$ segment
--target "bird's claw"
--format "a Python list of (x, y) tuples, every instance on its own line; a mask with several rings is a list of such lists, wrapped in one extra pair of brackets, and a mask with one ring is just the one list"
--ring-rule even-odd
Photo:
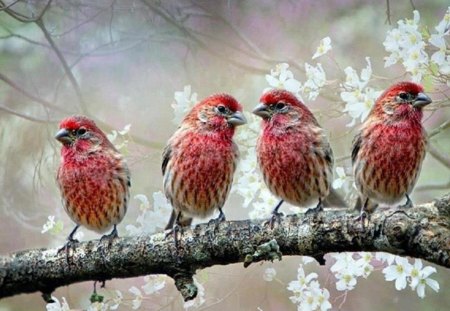
[(311, 216), (309, 215), (316, 216), (321, 212), (324, 210), (322, 204), (318, 204), (315, 208), (311, 208), (309, 209), (305, 212), (305, 216)]
[(165, 238), (172, 235), (174, 240), (175, 246), (175, 247), (178, 251), (179, 240), (178, 239), (178, 233), (180, 232), (181, 236), (183, 233), (182, 227), (178, 224), (174, 224), (173, 228), (168, 231), (165, 235)]
[(264, 221), (264, 226), (269, 225), (272, 230), (275, 222), (281, 222), (281, 218), (285, 215), (281, 212), (273, 211), (275, 212), (272, 212), (271, 218), (265, 222)]
[(406, 203), (402, 205), (399, 206), (399, 208), (408, 209), (413, 207), (413, 205), (412, 201), (408, 199)]
[(111, 247), (112, 243), (114, 240), (114, 239), (118, 238), (118, 233), (115, 225), (111, 233), (103, 235), (100, 239), (100, 243), (104, 243), (106, 240), (108, 243), (108, 247)]
[(80, 242), (76, 239), (68, 239), (66, 243), (62, 247), (57, 250), (57, 254), (60, 254), (64, 249), (68, 254), (68, 250), (71, 248), (75, 248), (74, 246)]
[(362, 210), (358, 216), (354, 218), (354, 221), (359, 221), (361, 224), (362, 229), (365, 230), (365, 221), (369, 219), (369, 215), (366, 211)]
[(76, 239), (71, 239), (73, 238), (69, 239), (68, 240), (65, 245), (58, 249), (57, 252), (58, 256), (63, 251), (65, 251), (66, 255), (66, 260), (68, 264), (69, 262), (69, 249), (71, 249), (75, 250), (75, 247), (77, 243), (79, 243), (80, 242)]
[(226, 221), (226, 218), (224, 214), (222, 213), (216, 218), (212, 219), (208, 221), (208, 225), (214, 225), (216, 226), (225, 221)]

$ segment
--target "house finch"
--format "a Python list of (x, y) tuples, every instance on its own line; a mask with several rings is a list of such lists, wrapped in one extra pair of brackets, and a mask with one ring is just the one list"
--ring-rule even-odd
[(57, 181), (62, 195), (64, 207), (71, 219), (77, 224), (68, 237), (68, 242), (65, 247), (75, 241), (73, 236), (80, 225), (97, 232), (102, 233), (113, 227), (112, 233), (103, 237), (111, 239), (118, 236), (116, 226), (124, 217), (129, 199), (130, 175), (127, 165), (122, 156), (92, 120), (83, 116), (71, 116), (61, 121), (60, 128), (55, 137), (62, 144), (61, 153), (61, 162), (57, 174)]
[(173, 229), (175, 239), (180, 226), (188, 226), (192, 221), (192, 217), (206, 217), (218, 209), (220, 213), (218, 221), (226, 220), (222, 208), (230, 190), (238, 156), (238, 148), (232, 140), (236, 126), (245, 124), (246, 120), (243, 114), (241, 105), (232, 97), (226, 94), (216, 94), (208, 97), (193, 107), (191, 111), (187, 114), (179, 127), (169, 140), (163, 152), (162, 171), (164, 177), (163, 181), (164, 191), (173, 208), (172, 214), (166, 229)]
[(355, 182), (360, 195), (356, 208), (361, 210), (361, 219), (365, 210), (369, 212), (376, 208), (377, 203), (383, 203), (392, 204), (398, 202), (406, 196), (407, 201), (405, 206), (413, 206), (409, 196), (417, 180), (425, 154), (426, 140), (426, 134), (421, 124), (421, 120), (423, 115), (422, 108), (433, 101), (423, 93), (423, 87), (415, 83), (409, 82), (400, 82), (388, 88), (377, 100), (373, 108), (362, 125), (361, 131), (357, 134), (353, 142), (352, 160)]
[(258, 140), (257, 149), (258, 162), (266, 184), (271, 192), (282, 199), (272, 212), (271, 227), (275, 218), (279, 216), (278, 210), (282, 203), (286, 201), (297, 206), (304, 206), (318, 200), (316, 208), (307, 212), (317, 213), (322, 210), (323, 206), (335, 206), (346, 207), (345, 202), (333, 191), (329, 192), (333, 174), (333, 154), (324, 132), (309, 109), (290, 92), (283, 90), (272, 90), (262, 95), (260, 102), (254, 109), (253, 113), (262, 118), (262, 132)]

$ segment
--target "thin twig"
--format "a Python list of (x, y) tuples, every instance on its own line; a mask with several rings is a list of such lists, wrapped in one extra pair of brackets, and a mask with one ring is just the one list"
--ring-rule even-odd
[(388, 0), (386, 0), (386, 22), (390, 25), (392, 25), (391, 20), (390, 3), (390, 1)]
[(17, 116), (24, 119), (35, 122), (42, 123), (54, 123), (58, 122), (56, 120), (48, 119), (42, 119), (34, 117), (24, 114), (21, 113), (4, 106), (0, 105), (0, 110)]
[(83, 98), (81, 90), (79, 85), (65, 58), (57, 46), (41, 19), (36, 21), (36, 23), (43, 33), (48, 42), (57, 56), (60, 62), (63, 67), (66, 74), (76, 94), (83, 113), (87, 115), (87, 109), (86, 104)]
[(4, 74), (0, 73), (0, 79), (20, 93), (25, 96), (32, 100), (41, 104), (47, 108), (67, 113), (71, 113), (70, 112), (46, 100), (36, 96), (27, 91), (14, 82), (4, 75)]

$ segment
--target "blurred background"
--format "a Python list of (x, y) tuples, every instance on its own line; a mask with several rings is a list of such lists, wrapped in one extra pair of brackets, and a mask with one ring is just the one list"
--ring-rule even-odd
[[(310, 61), (322, 37), (330, 36), (333, 49), (319, 60), (326, 72), (328, 85), (315, 101), (304, 100), (328, 132), (338, 166), (349, 167), (350, 144), (360, 122), (353, 127), (345, 127), (352, 120), (343, 110), (345, 104), (340, 98), (340, 83), (345, 82), (344, 68), (350, 66), (359, 71), (366, 66), (365, 56), (370, 56), (373, 70), (371, 86), (381, 91), (394, 81), (408, 78), (401, 65), (384, 68), (384, 57), (388, 55), (383, 46), (387, 31), (396, 26), (397, 19), (412, 18), (414, 8), (420, 12), (421, 22), (432, 30), (443, 17), (449, 4), (446, 0), (418, 1), (359, 1), (355, 0), (305, 1), (232, 0), (224, 1), (123, 1), (117, 0), (17, 1), (0, 1), (0, 235), (0, 254), (31, 248), (61, 246), (74, 225), (63, 210), (55, 180), (60, 147), (54, 136), (60, 119), (71, 114), (83, 114), (93, 118), (105, 132), (122, 129), (131, 123), (130, 131), (124, 136), (128, 143), (124, 149), (132, 174), (132, 195), (144, 194), (151, 198), (152, 193), (162, 190), (160, 170), (162, 148), (177, 126), (173, 122), (174, 93), (189, 84), (199, 100), (213, 93), (226, 92), (235, 96), (248, 111), (256, 105), (263, 89), (268, 86), (265, 76), (280, 62), (288, 62), (297, 80), (306, 80), (303, 63)], [(284, 257), (282, 262), (257, 264), (244, 269), (241, 264), (209, 268), (199, 273), (198, 278), (205, 288), (205, 301), (198, 309), (205, 310), (289, 310), (295, 310), (285, 286), (296, 277), (300, 257)], [(314, 263), (306, 268), (318, 273), (321, 284), (329, 289), (334, 311), (343, 301), (342, 310), (447, 310), (450, 303), (450, 270), (438, 267), (434, 277), (442, 286), (439, 294), (427, 289), (427, 297), (422, 300), (412, 290), (396, 291), (392, 282), (387, 283), (380, 271), (363, 280), (345, 297), (335, 290), (335, 280), (328, 267), (320, 267)], [(431, 80), (426, 90), (436, 103), (425, 112), (424, 127), (435, 135), (429, 140), (434, 151), (426, 157), (418, 184), (412, 196), (414, 202), (422, 204), (450, 191), (450, 137), (448, 129), (436, 130), (450, 119), (449, 86)], [(156, 294), (144, 296), (141, 310), (177, 310), (183, 308), (183, 300), (168, 277), (165, 287)], [(89, 282), (58, 289), (53, 296), (65, 297), (72, 308), (87, 308), (93, 283)], [(46, 309), (39, 293), (0, 300), (0, 311)], [(118, 309), (130, 310), (134, 296), (128, 291), (131, 286), (143, 286), (143, 278), (109, 281), (99, 294), (112, 295), (117, 288), (123, 292), (124, 302)], [(246, 219), (251, 208), (242, 209), (243, 198), (233, 193), (225, 207), (227, 219)], [(125, 227), (136, 223), (141, 202), (133, 199), (124, 220), (118, 229), (121, 236), (128, 234)], [(57, 234), (40, 233), (50, 214), (64, 226)], [(263, 272), (269, 266), (277, 270), (276, 281), (263, 281)], [(84, 230), (84, 240), (100, 238), (95, 234)]]

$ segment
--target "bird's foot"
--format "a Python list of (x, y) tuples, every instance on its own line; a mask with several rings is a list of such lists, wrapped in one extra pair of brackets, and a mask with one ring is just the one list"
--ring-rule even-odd
[(76, 239), (70, 238), (66, 243), (66, 244), (57, 250), (57, 253), (58, 255), (64, 251), (65, 251), (66, 255), (66, 260), (68, 264), (69, 262), (69, 253), (72, 248), (73, 252), (76, 248), (75, 246), (80, 242)]
[(413, 207), (413, 203), (411, 199), (410, 200), (409, 196), (407, 196), (407, 200), (405, 204), (399, 206), (399, 208), (403, 208), (406, 209), (411, 208)]
[(281, 212), (275, 211), (273, 211), (271, 216), (270, 219), (265, 222), (264, 221), (264, 226), (269, 225), (272, 230), (276, 222), (280, 223), (281, 222), (281, 218), (285, 215)]
[(361, 224), (362, 230), (365, 231), (365, 224), (366, 220), (370, 220), (370, 215), (366, 211), (362, 210), (358, 216), (354, 218), (354, 221), (359, 221)]
[(311, 216), (315, 217), (316, 216), (321, 212), (324, 210), (323, 206), (321, 202), (319, 202), (319, 203), (315, 208), (311, 208), (309, 209), (305, 212), (305, 216)]
[(165, 235), (165, 238), (172, 235), (174, 240), (175, 247), (178, 251), (179, 242), (178, 235), (179, 232), (181, 236), (183, 234), (183, 230), (181, 226), (178, 224), (174, 224), (173, 228), (168, 231)]
[(217, 226), (221, 223), (225, 221), (226, 221), (226, 217), (225, 217), (224, 213), (221, 212), (218, 216), (217, 218), (212, 219), (208, 221), (208, 225), (213, 225)]
[(118, 233), (115, 225), (114, 227), (110, 234), (106, 234), (101, 237), (100, 242), (103, 243), (106, 241), (108, 242), (108, 247), (111, 247), (113, 241), (117, 238), (118, 238)]

